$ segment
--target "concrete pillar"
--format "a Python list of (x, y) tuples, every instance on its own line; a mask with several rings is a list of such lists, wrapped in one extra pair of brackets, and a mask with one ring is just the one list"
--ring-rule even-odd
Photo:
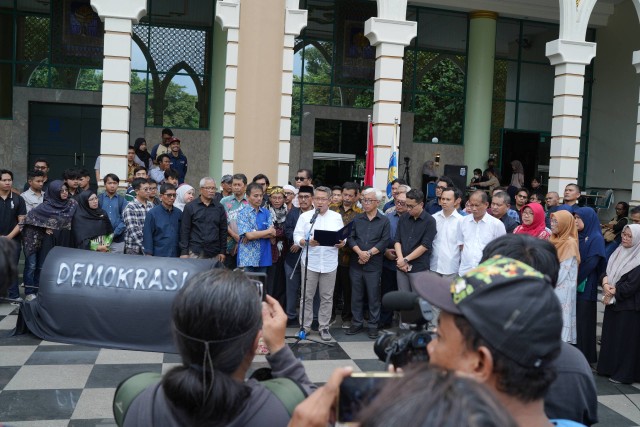
[(551, 65), (555, 66), (554, 94), (549, 174), (549, 191), (555, 191), (562, 195), (567, 184), (577, 182), (579, 167), (580, 139), (581, 129), (585, 67), (591, 62), (596, 52), (596, 44), (582, 41), (576, 41), (557, 39), (546, 44), (546, 55), (550, 60)]
[(374, 102), (372, 119), (374, 124), (373, 128), (375, 164), (374, 187), (381, 190), (387, 189), (388, 165), (394, 138), (394, 129), (395, 119), (401, 120), (401, 105), (404, 49), (417, 34), (417, 22), (406, 21), (406, 1), (392, 0), (378, 0), (378, 15), (384, 13), (389, 15), (392, 19), (383, 16), (371, 18), (365, 22), (365, 34), (372, 46), (376, 47), (375, 77), (374, 90)]
[[(236, 99), (238, 68), (238, 58), (240, 15), (240, 0), (230, 0), (224, 1), (218, 0), (216, 6), (216, 20), (220, 25), (223, 31), (226, 31), (226, 54), (225, 58), (226, 68), (224, 76), (224, 101), (221, 150), (212, 148), (210, 164), (212, 171), (220, 171), (220, 175), (234, 174), (234, 161), (236, 114)], [(213, 162), (219, 163), (220, 159), (215, 159), (215, 153), (219, 153), (221, 157), (221, 168), (213, 166)]]
[(484, 169), (484, 165), (490, 154), (490, 145), (494, 71), (497, 13), (489, 11), (476, 11), (469, 14), (470, 23), (469, 30), (469, 45), (467, 61), (467, 78), (465, 106), (464, 135), (464, 162), (470, 171), (476, 168)]
[(278, 159), (277, 181), (273, 180), (271, 184), (286, 185), (289, 179), (289, 171), (291, 124), (292, 100), (293, 78), (294, 50), (295, 39), (307, 24), (307, 11), (298, 9), (299, 0), (286, 0), (284, 34), (284, 40), (282, 80), (282, 91)]
[(112, 172), (121, 177), (121, 185), (126, 185), (127, 167), (127, 155), (129, 143), (130, 109), (131, 41), (132, 23), (137, 23), (146, 13), (146, 0), (115, 1), (111, 0), (91, 0), (91, 6), (105, 24), (102, 100), (101, 135), (101, 159), (100, 168), (102, 176)]
[[(640, 206), (640, 101), (639, 103), (635, 147), (634, 161), (633, 178), (631, 199), (629, 203), (633, 206)], [(640, 51), (634, 51), (633, 54), (632, 61), (637, 73), (640, 73)]]

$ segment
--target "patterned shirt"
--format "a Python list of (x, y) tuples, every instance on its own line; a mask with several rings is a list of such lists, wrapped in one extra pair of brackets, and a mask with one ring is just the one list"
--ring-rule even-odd
[[(330, 205), (329, 209), (340, 214), (342, 218), (343, 222), (345, 226), (352, 222), (357, 215), (364, 211), (355, 204), (354, 203), (349, 210), (345, 210), (342, 204), (334, 204)], [(348, 267), (349, 265), (351, 255), (354, 251), (348, 246), (350, 245), (345, 245), (343, 248), (339, 249), (339, 258), (338, 258), (340, 266)]]
[[(259, 238), (261, 239), (250, 240), (245, 243), (241, 241), (238, 247), (238, 256), (237, 263), (238, 267), (267, 267), (272, 265), (270, 238)], [(237, 218), (238, 233), (241, 237), (249, 232), (266, 230), (272, 225), (273, 221), (271, 213), (268, 209), (261, 207), (256, 211), (252, 206), (247, 206), (238, 213)]]
[(126, 228), (125, 235), (125, 250), (129, 252), (142, 254), (143, 248), (143, 233), (146, 214), (153, 206), (153, 204), (147, 201), (144, 205), (136, 198), (125, 207), (122, 217)]
[[(238, 229), (237, 226), (237, 218), (238, 214), (248, 203), (246, 196), (243, 195), (243, 198), (239, 202), (233, 194), (232, 195), (222, 198), (220, 202), (224, 208), (227, 214), (227, 222), (229, 227), (237, 233)], [(236, 242), (230, 234), (227, 239), (227, 253), (231, 254), (236, 245)]]

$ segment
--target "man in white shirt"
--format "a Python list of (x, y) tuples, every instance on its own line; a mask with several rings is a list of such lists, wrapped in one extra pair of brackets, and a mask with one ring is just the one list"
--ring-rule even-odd
[[(294, 242), (308, 252), (308, 269), (305, 268), (306, 253), (302, 253), (302, 271), (307, 271), (308, 277), (302, 276), (303, 289), (306, 284), (306, 290), (302, 296), (300, 312), (304, 314), (301, 324), (308, 335), (313, 318), (312, 304), (314, 295), (319, 287), (320, 298), (319, 321), (319, 330), (321, 339), (325, 341), (332, 340), (329, 331), (329, 325), (332, 308), (332, 300), (338, 262), (338, 249), (346, 245), (344, 240), (334, 246), (320, 246), (319, 242), (314, 239), (314, 231), (319, 230), (338, 231), (344, 226), (341, 215), (328, 209), (331, 196), (331, 189), (321, 186), (314, 191), (314, 205), (316, 209), (305, 212), (300, 215), (293, 234)], [(317, 211), (314, 224), (310, 223)]]
[(450, 187), (442, 191), (440, 201), (442, 210), (432, 215), (436, 222), (437, 233), (433, 242), (433, 251), (431, 259), (430, 270), (435, 273), (443, 277), (452, 281), (456, 278), (460, 265), (461, 251), (459, 246), (457, 233), (459, 224), (463, 217), (455, 208), (456, 203), (460, 203), (461, 195), (459, 189)]
[(507, 234), (503, 223), (487, 213), (488, 204), (488, 195), (482, 190), (477, 190), (470, 195), (469, 204), (472, 214), (462, 218), (459, 224), (458, 231), (458, 244), (461, 249), (461, 260), (458, 274), (461, 276), (470, 270), (478, 266), (482, 257), (482, 251), (487, 244), (498, 237)]

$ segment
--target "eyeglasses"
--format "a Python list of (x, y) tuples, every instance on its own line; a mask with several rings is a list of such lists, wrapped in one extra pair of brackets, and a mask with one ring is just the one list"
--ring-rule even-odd
[(60, 191), (60, 193), (67, 193), (70, 191), (66, 188), (62, 188)]
[(203, 189), (207, 191), (215, 191), (218, 189), (215, 187), (208, 186), (210, 187), (201, 187), (201, 189)]
[(328, 201), (329, 199), (325, 197), (314, 197), (314, 199), (315, 201), (324, 202)]
[(312, 197), (309, 195), (299, 195), (298, 198), (300, 200), (304, 200), (309, 199)]
[(445, 186), (439, 186), (438, 184), (437, 188), (443, 190), (447, 189), (449, 187)]
[(373, 203), (377, 203), (377, 200), (375, 199), (362, 199), (362, 203), (367, 204)]
[(406, 206), (406, 202), (402, 201), (396, 201), (395, 204), (397, 206)]
[(98, 198), (96, 197), (92, 197), (87, 200), (90, 202), (97, 202), (98, 200)]
[(293, 179), (296, 181), (302, 181), (308, 178), (304, 177), (299, 177), (297, 176)]
[(171, 198), (176, 198), (177, 194), (175, 193), (164, 193), (166, 194), (162, 194), (165, 196)]
[(37, 170), (46, 170), (47, 168), (47, 166), (35, 166), (34, 169)]
[(532, 216), (534, 215), (532, 211), (528, 211), (526, 210), (522, 212), (522, 216)]
[(415, 204), (411, 205), (407, 203), (405, 204), (408, 210), (412, 210), (413, 209), (417, 206), (419, 205)]

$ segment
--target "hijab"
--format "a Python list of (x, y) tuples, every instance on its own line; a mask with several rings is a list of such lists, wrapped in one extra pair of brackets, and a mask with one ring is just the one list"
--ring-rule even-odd
[[(188, 192), (193, 190), (195, 189), (191, 186), (187, 184), (182, 184), (184, 185), (179, 186), (177, 190), (176, 191), (177, 196), (173, 206), (183, 211), (186, 204), (185, 198)], [(195, 190), (194, 192), (194, 199), (195, 197)]]
[(65, 229), (70, 230), (73, 217), (77, 207), (77, 203), (70, 196), (64, 201), (59, 194), (65, 183), (61, 180), (56, 180), (51, 182), (46, 191), (43, 198), (43, 203), (31, 210), (27, 215), (24, 223), (32, 226), (57, 230)]
[(579, 240), (579, 247), (581, 258), (585, 260), (590, 257), (595, 256), (606, 258), (605, 249), (605, 243), (602, 234), (599, 220), (594, 210), (589, 207), (580, 207), (575, 209), (575, 212), (580, 218), (584, 224), (584, 229), (578, 232)]
[(106, 212), (100, 208), (92, 209), (89, 205), (89, 198), (96, 193), (91, 190), (86, 190), (79, 194), (79, 201), (78, 208), (75, 213), (73, 218), (72, 233), (74, 242), (77, 247), (82, 247), (84, 241), (90, 239), (101, 236), (105, 236), (113, 233), (113, 228)]
[(575, 256), (577, 261), (580, 262), (580, 254), (578, 242), (578, 234), (573, 215), (570, 212), (563, 210), (552, 213), (550, 216), (558, 221), (557, 234), (553, 232), (550, 241), (556, 248), (559, 261), (562, 262)]
[(622, 276), (640, 265), (640, 224), (630, 224), (624, 227), (623, 232), (628, 229), (632, 232), (632, 245), (630, 248), (626, 248), (621, 245), (615, 250), (611, 256), (607, 265), (606, 271), (609, 283), (614, 287), (622, 277)]
[(519, 233), (524, 234), (528, 234), (532, 236), (537, 238), (546, 228), (545, 221), (545, 215), (543, 207), (538, 203), (530, 203), (523, 206), (520, 211), (521, 215), (528, 206), (533, 212), (533, 222), (529, 225), (527, 225), (522, 222)]
[(141, 145), (146, 144), (145, 138), (136, 138), (134, 145), (134, 150), (136, 155), (140, 160), (145, 168), (149, 169), (151, 162), (151, 156), (149, 152), (145, 149), (144, 151), (140, 149)]
[(511, 163), (511, 165), (513, 169), (513, 173), (524, 174), (524, 171), (522, 163), (518, 160), (513, 160)]

